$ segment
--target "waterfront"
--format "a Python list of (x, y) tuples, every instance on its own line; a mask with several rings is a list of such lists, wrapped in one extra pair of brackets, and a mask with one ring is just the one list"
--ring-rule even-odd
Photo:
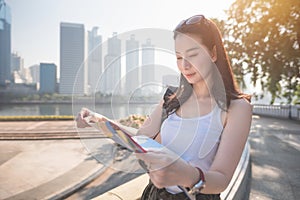
[(150, 114), (156, 104), (138, 104), (134, 103), (130, 104), (112, 104), (108, 103), (98, 104), (62, 104), (44, 103), (42, 104), (0, 104), (0, 116), (22, 116), (27, 115), (25, 116), (50, 115), (75, 115), (79, 112), (82, 107), (86, 107), (104, 115), (110, 118), (115, 119), (123, 118), (127, 116), (132, 114), (145, 115)]

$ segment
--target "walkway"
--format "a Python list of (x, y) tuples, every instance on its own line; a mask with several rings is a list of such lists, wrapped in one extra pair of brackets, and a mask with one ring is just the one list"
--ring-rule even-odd
[(252, 165), (252, 183), (251, 187), (250, 200), (295, 200), (299, 199), (300, 193), (300, 121), (291, 121), (282, 119), (270, 118), (254, 116), (252, 126), (250, 137)]
[[(122, 182), (129, 178), (123, 173), (117, 173), (117, 171), (112, 169), (107, 170), (103, 165), (98, 163), (87, 151), (84, 147), (87, 143), (80, 138), (74, 125), (73, 121), (48, 121), (46, 122), (0, 122), (0, 166), (0, 199), (58, 199), (65, 196), (72, 190), (80, 188), (81, 189), (69, 199), (87, 199), (104, 190), (108, 190), (112, 187), (117, 186), (121, 176)], [(251, 145), (252, 167), (252, 182), (250, 200), (296, 200), (300, 193), (300, 122), (254, 116), (251, 132), (249, 139)], [(95, 140), (99, 141), (103, 137), (92, 130), (87, 129), (80, 136), (84, 135), (86, 140), (91, 141)], [(36, 140), (39, 138), (43, 138), (43, 140)], [(80, 187), (84, 186), (89, 183), (85, 188)]]
[[(73, 121), (49, 121), (31, 122), (0, 122), (0, 199), (56, 199), (62, 197), (69, 192), (81, 186), (90, 182), (91, 178), (99, 176), (104, 170), (103, 165), (99, 164), (96, 160), (91, 157), (78, 138), (79, 137), (74, 125)], [(92, 131), (88, 135), (95, 135)]]

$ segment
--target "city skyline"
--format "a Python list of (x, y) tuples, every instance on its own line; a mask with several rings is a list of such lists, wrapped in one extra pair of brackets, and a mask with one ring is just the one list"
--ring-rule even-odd
[[(91, 52), (94, 47), (102, 42), (102, 47), (106, 42), (108, 45), (108, 50), (107, 54), (103, 54), (103, 60), (101, 54), (100, 59), (100, 68), (100, 74), (104, 71), (107, 66), (110, 65), (112, 71), (107, 74), (114, 74), (106, 77), (103, 84), (99, 85), (102, 87), (104, 85), (104, 92), (108, 94), (112, 92), (115, 86), (119, 84), (120, 88), (124, 87), (123, 80), (121, 80), (124, 73), (128, 73), (135, 64), (138, 67), (143, 67), (143, 70), (137, 69), (142, 72), (134, 73), (137, 78), (136, 84), (133, 84), (132, 78), (127, 78), (127, 83), (130, 83), (127, 89), (132, 90), (130, 87), (133, 85), (139, 85), (139, 80), (143, 84), (154, 83), (154, 85), (163, 82), (161, 77), (156, 79), (155, 65), (161, 65), (161, 63), (155, 61), (156, 54), (155, 43), (151, 45), (151, 37), (143, 41), (140, 40), (136, 42), (141, 43), (141, 51), (139, 50), (131, 56), (125, 53), (132, 48), (125, 49), (127, 51), (121, 50), (121, 42), (128, 41), (129, 37), (125, 38), (126, 32), (120, 33), (122, 39), (117, 39), (119, 33), (114, 31), (112, 37), (105, 36), (105, 31), (101, 32), (101, 28), (93, 24), (92, 28), (88, 29), (84, 23), (80, 23), (76, 21), (72, 22), (69, 20), (60, 20), (59, 37), (59, 53), (58, 60), (40, 60), (35, 63), (52, 63), (56, 64), (58, 69), (59, 93), (64, 94), (78, 93), (83, 94), (88, 94), (88, 89), (96, 91), (95, 89), (97, 86), (95, 83), (97, 76), (91, 76), (99, 73), (91, 73), (97, 64), (98, 63), (91, 64), (91, 59), (85, 55), (92, 53)], [(76, 24), (82, 26), (80, 36), (82, 38), (72, 39), (71, 43), (76, 43), (76, 41), (80, 42), (74, 46), (68, 46), (70, 42), (64, 42), (71, 39), (72, 34), (62, 34), (62, 28), (61, 24)], [(13, 49), (12, 51), (19, 55), (24, 62), (23, 63), (26, 63), (26, 57), (23, 57), (17, 50)], [(109, 44), (115, 41), (119, 44), (112, 45), (118, 48), (111, 48)], [(126, 66), (122, 62), (124, 54), (126, 57)], [(42, 44), (44, 48), (48, 47), (45, 40)], [(173, 51), (169, 46), (163, 50)], [(73, 91), (73, 88), (81, 88), (80, 91)], [(80, 46), (80, 53), (76, 54), (76, 50)], [(177, 67), (173, 62), (171, 65), (164, 65), (167, 66)], [(41, 34), (36, 37), (37, 39), (45, 35)], [(137, 12), (139, 6), (135, 7), (131, 4)], [(36, 40), (33, 40), (32, 45), (34, 46)], [(74, 83), (74, 79), (81, 80)], [(151, 28), (156, 31), (160, 28)], [(165, 29), (160, 29), (171, 32), (171, 30)], [(127, 9), (122, 11), (128, 13)], [(71, 52), (75, 54), (70, 57)], [(87, 81), (90, 88), (87, 88)], [(53, 37), (49, 37), (50, 42)], [(151, 48), (147, 49), (147, 44)], [(89, 75), (87, 70), (85, 69), (89, 68)], [(140, 63), (139, 56), (142, 58)], [(103, 69), (102, 67), (102, 63), (104, 60)], [(133, 61), (136, 59), (135, 57), (137, 56), (137, 61)], [(49, 7), (49, 11), (53, 8)], [(111, 20), (112, 24), (115, 20)], [(165, 27), (169, 27), (172, 23)], [(116, 53), (111, 51), (119, 51)], [(87, 58), (89, 62), (85, 62)], [(24, 65), (26, 67), (30, 67), (25, 64)], [(78, 73), (81, 69), (82, 73)], [(77, 84), (79, 84), (75, 87), (72, 87)], [(130, 26), (132, 23), (129, 23), (129, 28)], [(138, 31), (142, 29), (135, 29)], [(9, 4), (10, 1), (6, 0)], [(14, 1), (10, 0), (13, 4)], [(92, 45), (90, 44), (93, 39)], [(67, 1), (63, 1), (65, 4)], [(85, 7), (81, 8), (85, 10)], [(133, 33), (135, 30), (131, 30)], [(56, 45), (56, 42), (52, 43)], [(29, 66), (35, 66), (35, 64)], [(140, 47), (133, 47), (136, 48), (140, 48)], [(91, 82), (94, 83), (92, 86)], [(131, 59), (128, 63), (127, 61)], [(198, 12), (194, 14), (200, 13)], [(139, 28), (137, 23), (137, 27)], [(124, 46), (128, 46), (123, 44)]]
[[(108, 2), (93, 0), (82, 6), (81, 2), (68, 0), (60, 1), (49, 1), (43, 0), (39, 1), (29, 0), (25, 2), (14, 0), (4, 0), (11, 7), (12, 17), (12, 52), (18, 53), (24, 60), (24, 66), (27, 67), (44, 62), (50, 62), (59, 65), (59, 23), (63, 22), (80, 23), (85, 24), (86, 30), (90, 30), (94, 27), (99, 27), (99, 33), (102, 37), (103, 43), (110, 37), (113, 32), (121, 33), (136, 29), (153, 27), (171, 30), (179, 21), (192, 15), (202, 13), (210, 17), (220, 18), (225, 16), (223, 10), (228, 8), (233, 0), (225, 3), (220, 0), (215, 0), (210, 2), (189, 0), (180, 5), (171, 1), (159, 2), (161, 1), (152, 1), (147, 4), (137, 1), (125, 2), (116, 0)], [(166, 15), (164, 11), (168, 11), (169, 15)]]
[[(19, 75), (18, 82), (13, 78), (13, 83), (36, 83), (36, 89), (41, 93), (45, 93), (45, 91), (50, 91), (47, 93), (74, 94), (93, 94), (100, 91), (103, 94), (110, 94), (115, 93), (129, 95), (135, 93), (141, 95), (142, 93), (147, 94), (149, 89), (157, 92), (157, 86), (162, 83), (167, 84), (159, 73), (155, 73), (155, 47), (151, 42), (151, 38), (147, 38), (155, 32), (148, 33), (148, 31), (141, 32), (134, 32), (130, 34), (117, 35), (117, 33), (113, 33), (113, 36), (108, 40), (107, 44), (98, 45), (101, 41), (102, 36), (97, 34), (97, 27), (93, 27), (92, 31), (86, 31), (83, 24), (61, 22), (60, 27), (60, 71), (62, 76), (59, 79), (56, 72), (48, 68), (48, 70), (58, 82), (59, 90), (53, 83), (52, 78), (45, 76), (45, 70), (39, 70), (39, 68), (45, 67), (46, 62), (42, 62), (38, 65), (31, 66), (27, 71), (31, 71), (31, 77), (24, 76), (20, 60), (22, 60), (18, 55), (13, 53), (12, 55), (16, 62), (16, 66), (14, 66), (14, 74)], [(86, 51), (88, 51), (88, 59), (84, 61), (84, 56)], [(102, 68), (102, 60), (104, 60), (104, 70)], [(46, 63), (49, 65), (56, 66), (54, 63)], [(135, 33), (137, 33), (138, 40), (135, 39)], [(102, 76), (102, 71), (106, 71), (104, 76)], [(164, 34), (156, 34), (161, 37)], [(104, 52), (102, 56), (102, 48), (104, 48)], [(93, 74), (93, 78), (87, 75)], [(50, 80), (49, 86), (46, 80)], [(121, 71), (127, 73), (122, 75)], [(40, 80), (38, 80), (38, 75), (40, 75)], [(166, 39), (160, 37), (158, 39)], [(154, 38), (156, 42), (158, 38)], [(122, 37), (119, 40), (118, 36)], [(144, 89), (142, 85), (146, 86)]]
[[(146, 37), (145, 32), (133, 32), (132, 34), (118, 35), (114, 33), (107, 43), (99, 45), (102, 37), (97, 32), (97, 26), (90, 31), (86, 31), (83, 24), (71, 23), (62, 22), (60, 26), (60, 71), (61, 75), (58, 79), (59, 90), (53, 92), (66, 95), (73, 94), (94, 94), (98, 92), (109, 95), (114, 93), (119, 94), (130, 95), (134, 93), (139, 94), (148, 94), (149, 90), (158, 92), (157, 86), (165, 85), (169, 84), (162, 77), (169, 73), (159, 69), (156, 73), (155, 54), (155, 46), (151, 42), (151, 38)], [(83, 59), (86, 52), (88, 55), (87, 59)], [(42, 69), (41, 72), (40, 85), (42, 81)], [(30, 68), (33, 77), (35, 72)], [(137, 33), (138, 40), (135, 39), (135, 33)], [(37, 80), (37, 78), (32, 78), (32, 80)], [(156, 34), (161, 36), (164, 34)], [(166, 39), (160, 37), (158, 39)], [(153, 39), (157, 42), (157, 38)], [(43, 63), (39, 65), (42, 67)]]

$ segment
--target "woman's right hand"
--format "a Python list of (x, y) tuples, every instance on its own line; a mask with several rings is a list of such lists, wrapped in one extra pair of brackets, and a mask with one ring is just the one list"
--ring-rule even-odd
[(82, 108), (80, 112), (77, 114), (76, 121), (77, 128), (81, 128), (90, 127), (90, 126), (86, 121), (84, 118), (88, 117), (92, 113), (89, 109), (85, 108)]
[[(82, 108), (80, 112), (77, 115), (76, 119), (77, 127), (80, 128), (90, 127), (89, 123), (88, 122), (94, 123), (104, 121), (108, 121), (108, 119), (104, 116), (100, 114), (94, 112), (86, 108)], [(87, 119), (85, 118), (90, 117)], [(88, 120), (90, 121), (87, 121)]]

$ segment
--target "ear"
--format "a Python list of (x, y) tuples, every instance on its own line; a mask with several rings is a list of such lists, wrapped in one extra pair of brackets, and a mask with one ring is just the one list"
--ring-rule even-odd
[(216, 45), (214, 45), (212, 49), (211, 53), (210, 57), (211, 55), (211, 60), (214, 62), (218, 61), (217, 60), (217, 52)]

